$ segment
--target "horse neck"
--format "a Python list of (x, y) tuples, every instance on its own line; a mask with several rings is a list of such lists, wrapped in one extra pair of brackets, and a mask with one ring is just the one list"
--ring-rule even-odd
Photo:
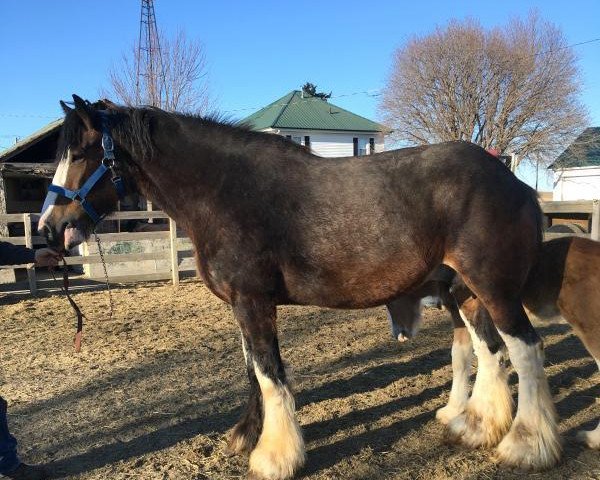
[[(145, 197), (161, 206), (166, 213), (180, 223), (197, 222), (203, 210), (197, 205), (206, 205), (211, 195), (211, 186), (218, 185), (227, 171), (226, 158), (219, 149), (219, 136), (210, 131), (204, 131), (201, 125), (193, 135), (179, 133), (187, 130), (181, 128), (184, 120), (166, 116), (160, 119), (160, 125), (155, 126), (152, 141), (154, 147), (152, 155), (140, 155), (139, 150), (132, 145), (125, 147), (131, 156), (133, 167), (130, 172), (139, 190)], [(122, 138), (123, 145), (127, 145), (127, 139)]]

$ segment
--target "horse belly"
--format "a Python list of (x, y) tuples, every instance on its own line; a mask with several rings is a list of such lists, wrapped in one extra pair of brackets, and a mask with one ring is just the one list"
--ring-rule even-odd
[(284, 270), (284, 278), (289, 298), (295, 303), (316, 305), (333, 308), (366, 308), (383, 304), (400, 293), (410, 289), (421, 282), (429, 272), (427, 268), (407, 268), (400, 263), (389, 261), (382, 264), (377, 268), (370, 266), (347, 265), (343, 268), (333, 270), (321, 268), (314, 272), (296, 269)]

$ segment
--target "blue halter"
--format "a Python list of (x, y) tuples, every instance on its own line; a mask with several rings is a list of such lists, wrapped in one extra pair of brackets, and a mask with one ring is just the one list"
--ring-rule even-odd
[(109, 170), (111, 174), (111, 179), (120, 200), (125, 196), (125, 188), (123, 180), (114, 170), (115, 162), (114, 145), (108, 125), (108, 117), (106, 112), (99, 112), (101, 116), (102, 126), (102, 146), (104, 154), (101, 163), (98, 167), (78, 190), (71, 190), (61, 186), (53, 184), (49, 185), (48, 191), (67, 198), (80, 204), (95, 225), (100, 222), (105, 215), (99, 215), (87, 199), (89, 193)]

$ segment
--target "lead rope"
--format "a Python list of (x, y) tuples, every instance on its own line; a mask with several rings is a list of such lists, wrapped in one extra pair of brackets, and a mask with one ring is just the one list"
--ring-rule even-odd
[[(69, 291), (69, 286), (68, 267), (65, 259), (63, 258), (62, 270), (63, 282), (61, 287), (65, 295), (76, 315), (77, 319), (77, 327), (74, 342), (74, 347), (76, 354), (81, 351), (83, 319), (89, 320), (82, 312), (80, 308), (72, 298)], [(103, 252), (99, 237), (94, 229), (94, 235), (103, 267), (109, 300), (109, 320), (111, 320), (113, 316), (113, 302), (112, 295), (109, 283), (108, 274)], [(51, 271), (54, 281), (58, 283), (53, 271)]]
[(109, 302), (109, 320), (112, 320), (113, 316), (114, 305), (113, 301), (112, 292), (110, 287), (109, 280), (106, 263), (104, 257), (104, 253), (101, 244), (100, 239), (95, 229), (94, 229), (93, 233), (97, 246), (98, 252), (100, 256), (103, 268), (105, 279), (106, 289), (108, 294)]

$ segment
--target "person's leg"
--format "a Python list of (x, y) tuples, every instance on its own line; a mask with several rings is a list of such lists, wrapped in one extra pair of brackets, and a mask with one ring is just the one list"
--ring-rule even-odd
[(0, 474), (3, 475), (12, 472), (17, 469), (20, 463), (17, 453), (17, 441), (10, 433), (8, 428), (7, 413), (7, 402), (0, 396)]
[(17, 454), (17, 440), (11, 435), (8, 427), (7, 414), (7, 402), (0, 396), (0, 476), (14, 480), (42, 480), (47, 479), (49, 475), (47, 470), (42, 466), (32, 465), (28, 465), (21, 462)]

